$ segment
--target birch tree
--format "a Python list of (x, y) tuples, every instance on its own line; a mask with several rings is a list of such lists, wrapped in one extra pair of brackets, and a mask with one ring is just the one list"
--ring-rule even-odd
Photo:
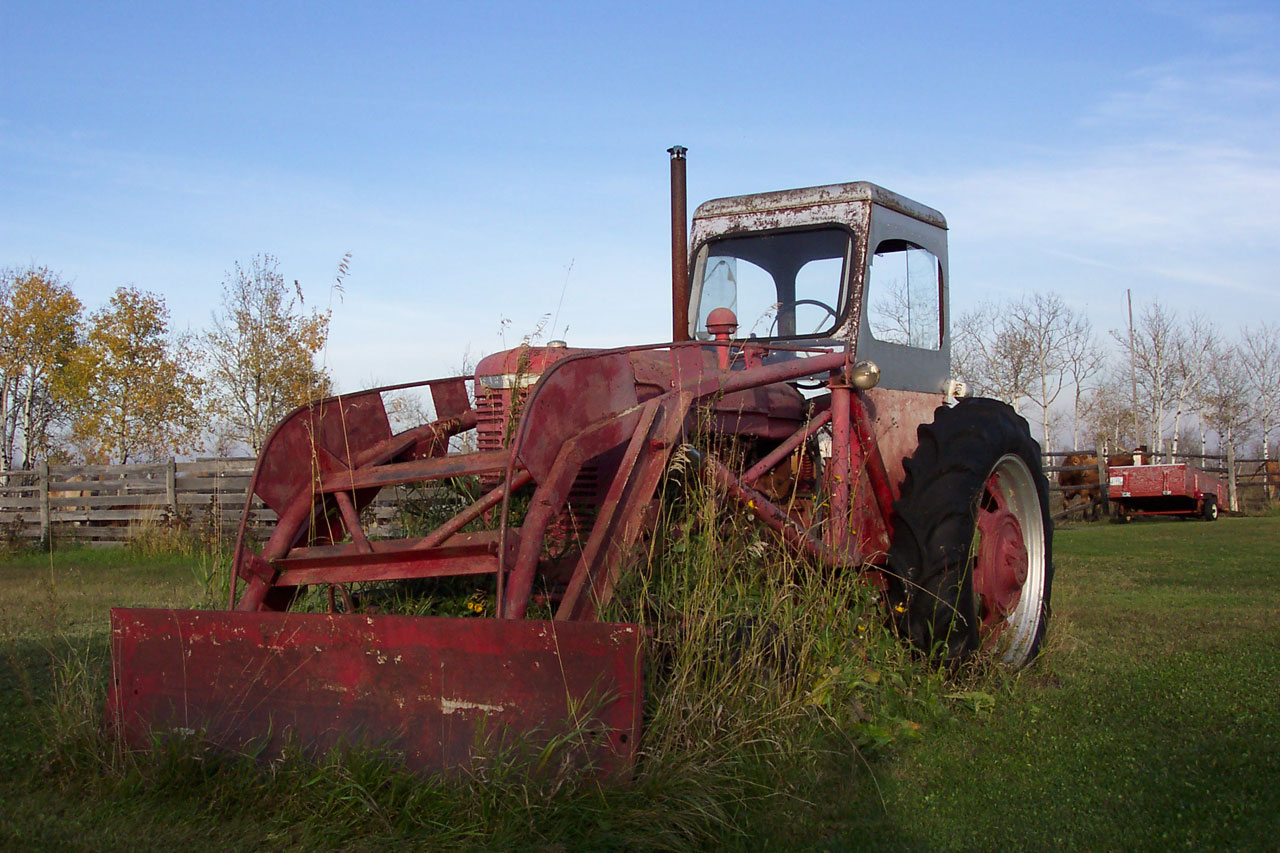
[(1051, 409), (1065, 387), (1066, 339), (1072, 333), (1076, 318), (1073, 312), (1056, 293), (1037, 293), (1012, 302), (1003, 313), (1004, 332), (1020, 339), (1020, 348), (1025, 352), (1030, 363), (1026, 394), (1039, 409), (1043, 436), (1042, 447), (1049, 449), (1052, 430)]
[(1174, 409), (1171, 453), (1178, 454), (1184, 416), (1191, 414), (1197, 406), (1197, 392), (1209, 372), (1213, 370), (1212, 353), (1221, 351), (1223, 347), (1222, 337), (1215, 325), (1202, 315), (1192, 314), (1184, 326), (1175, 333), (1172, 347), (1170, 371), (1172, 388), (1170, 399)]
[(1091, 394), (1095, 392), (1098, 379), (1106, 362), (1106, 354), (1096, 337), (1092, 325), (1087, 316), (1081, 313), (1075, 315), (1066, 328), (1063, 343), (1063, 369), (1072, 390), (1073, 417), (1072, 450), (1079, 450), (1081, 418), (1085, 416)]
[(1218, 434), (1220, 450), (1225, 451), (1227, 447), (1234, 447), (1250, 422), (1252, 410), (1249, 384), (1239, 346), (1220, 342), (1210, 353), (1213, 368), (1204, 377), (1197, 394), (1202, 417), (1208, 426)]
[(1133, 330), (1132, 346), (1128, 333), (1115, 330), (1111, 333), (1136, 378), (1139, 394), (1138, 405), (1143, 408), (1146, 418), (1147, 445), (1155, 452), (1163, 452), (1163, 428), (1173, 386), (1173, 372), (1174, 352), (1177, 333), (1177, 318), (1175, 313), (1165, 308), (1157, 301), (1153, 301), (1143, 311)]
[(1134, 433), (1135, 415), (1131, 402), (1129, 377), (1113, 371), (1086, 399), (1084, 415), (1086, 426), (1092, 436), (1114, 450), (1134, 447), (1139, 441), (1140, 433)]
[(1242, 330), (1239, 352), (1241, 364), (1253, 403), (1253, 408), (1260, 432), (1264, 460), (1270, 460), (1270, 434), (1280, 423), (1280, 323), (1263, 323), (1255, 327), (1247, 327)]
[(69, 380), (68, 369), (77, 346), (84, 306), (57, 274), (44, 267), (30, 268), (0, 272), (0, 456), (4, 468), (31, 468), (37, 460), (47, 457), (51, 449), (51, 424), (65, 413), (64, 396)]

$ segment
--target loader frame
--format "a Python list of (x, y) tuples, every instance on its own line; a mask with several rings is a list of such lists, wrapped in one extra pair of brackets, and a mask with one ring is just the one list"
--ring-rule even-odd
[[(465, 377), (425, 382), (444, 415), (430, 424), (389, 436), (380, 394), (413, 386), (390, 386), (323, 401), (287, 417), (267, 442), (250, 490), (280, 515), (276, 528), (259, 553), (245, 547), (250, 520), (248, 506), (239, 528), (229, 605), (240, 611), (286, 610), (300, 588), (313, 585), (466, 575), (495, 575), (498, 587), (497, 616), (517, 620), (527, 613), (548, 527), (564, 510), (571, 487), (585, 465), (610, 449), (626, 447), (590, 531), (585, 534), (554, 615), (557, 620), (593, 620), (609, 599), (632, 546), (643, 531), (656, 489), (673, 449), (686, 442), (700, 410), (733, 393), (823, 375), (830, 395), (768, 456), (741, 473), (705, 450), (697, 455), (726, 493), (790, 543), (826, 565), (856, 567), (875, 557), (865, 545), (888, 537), (893, 492), (863, 399), (845, 379), (849, 356), (840, 350), (772, 347), (797, 356), (774, 364), (760, 365), (760, 348), (726, 341), (648, 345), (572, 355), (553, 364), (529, 393), (509, 447), (500, 451), (448, 455), (448, 439), (476, 424), (475, 408), (462, 406)], [(360, 520), (360, 511), (385, 487), (428, 483), (464, 475), (500, 476), (502, 481), (425, 536), (371, 542)], [(754, 487), (760, 478), (828, 423), (834, 448), (826, 473), (832, 522), (819, 534)], [(632, 358), (638, 352), (669, 357), (671, 388), (642, 402), (636, 398)], [(866, 481), (877, 509), (860, 537), (850, 537), (849, 512), (858, 483)], [(511, 494), (528, 485), (534, 488), (521, 526), (508, 525)], [(718, 351), (731, 351), (758, 366), (737, 370), (719, 368)], [(466, 526), (497, 509), (497, 529), (461, 533)]]

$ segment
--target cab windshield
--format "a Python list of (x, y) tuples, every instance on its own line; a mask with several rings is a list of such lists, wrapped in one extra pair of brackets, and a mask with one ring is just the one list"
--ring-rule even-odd
[(696, 334), (699, 339), (711, 339), (705, 323), (711, 311), (722, 306), (733, 311), (739, 320), (738, 337), (766, 337), (773, 338), (818, 337), (834, 332), (843, 311), (843, 291), (852, 251), (852, 234), (842, 227), (826, 228), (719, 239), (704, 244), (695, 260), (694, 297), (698, 305)]

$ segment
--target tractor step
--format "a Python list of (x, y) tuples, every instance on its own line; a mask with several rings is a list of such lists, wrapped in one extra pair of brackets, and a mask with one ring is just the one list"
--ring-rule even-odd
[(641, 628), (631, 624), (365, 615), (208, 611), (116, 608), (111, 611), (113, 680), (107, 715), (129, 745), (144, 749), (169, 736), (200, 737), (223, 748), (263, 757), (277, 756), (286, 744), (298, 743), (318, 753), (340, 745), (384, 748), (402, 754), (405, 765), (423, 771), (467, 770), (476, 759), (521, 742), (535, 748), (565, 734), (573, 757), (604, 775), (625, 773), (633, 764), (641, 722), (642, 694)]

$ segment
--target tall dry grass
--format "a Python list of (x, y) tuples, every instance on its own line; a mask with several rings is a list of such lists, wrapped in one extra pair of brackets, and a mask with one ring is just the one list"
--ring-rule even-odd
[[(101, 724), (107, 674), (102, 645), (59, 645), (54, 631), (53, 683), (45, 695), (36, 697), (45, 764), (108, 797), (141, 796), (162, 807), (173, 799), (195, 799), (220, 815), (270, 802), (270, 820), (288, 824), (294, 844), (341, 846), (370, 838), (414, 840), (439, 848), (516, 847), (563, 844), (570, 848), (665, 849), (746, 846), (773, 825), (778, 814), (809, 810), (822, 786), (901, 740), (917, 737), (930, 719), (946, 712), (948, 681), (909, 654), (890, 633), (875, 591), (854, 572), (834, 572), (799, 558), (714, 488), (695, 466), (676, 461), (653, 534), (618, 588), (605, 618), (641, 622), (648, 631), (644, 728), (636, 771), (627, 784), (607, 783), (572, 757), (590, 731), (570, 731), (537, 746), (506, 743), (481, 754), (468, 775), (424, 779), (400, 769), (394, 755), (355, 745), (317, 756), (295, 748), (267, 763), (224, 753), (195, 736), (164, 741), (148, 754), (130, 753)], [(196, 552), (205, 603), (220, 604), (228, 561), (223, 552)]]

